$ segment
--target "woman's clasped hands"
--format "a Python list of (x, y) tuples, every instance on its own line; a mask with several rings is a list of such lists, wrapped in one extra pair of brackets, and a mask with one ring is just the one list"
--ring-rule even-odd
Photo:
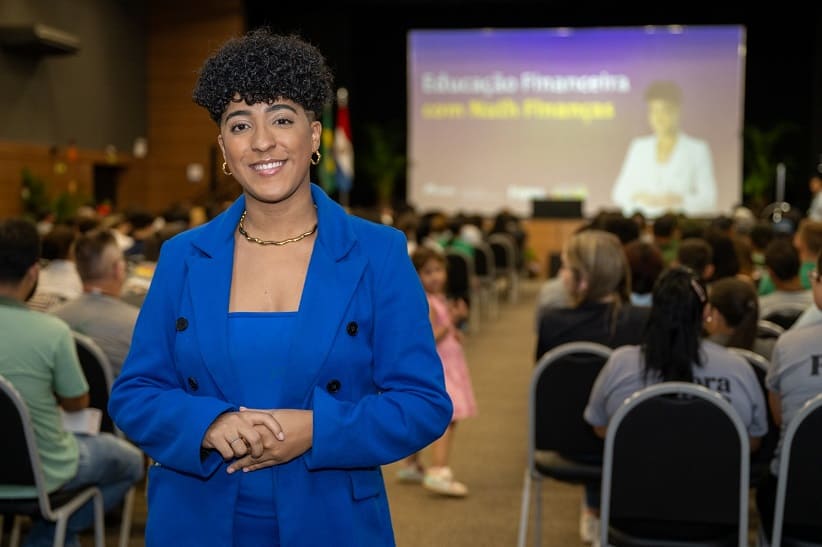
[(217, 418), (207, 430), (202, 444), (204, 448), (218, 451), (225, 461), (234, 460), (227, 468), (228, 474), (240, 470), (246, 472), (264, 468), (287, 462), (305, 452), (311, 447), (313, 434), (313, 412), (308, 410), (283, 409), (269, 410), (240, 407), (240, 411), (224, 413)]

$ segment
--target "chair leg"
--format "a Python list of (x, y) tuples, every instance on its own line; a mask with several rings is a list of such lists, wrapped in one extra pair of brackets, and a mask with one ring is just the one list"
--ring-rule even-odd
[(67, 514), (57, 520), (54, 533), (53, 547), (64, 547), (65, 543), (65, 539), (68, 517), (71, 516)]
[(527, 536), (528, 522), (529, 518), (531, 482), (531, 475), (530, 470), (526, 469), (524, 478), (521, 505), (521, 509), (517, 543), (517, 547), (525, 547)]
[(105, 534), (104, 511), (103, 499), (102, 494), (98, 492), (98, 494), (94, 496), (93, 500), (94, 506), (94, 520), (95, 542), (95, 547), (105, 547)]
[(538, 547), (542, 545), (541, 538), (541, 527), (542, 505), (542, 496), (541, 479), (537, 479), (534, 486), (535, 506), (535, 514), (534, 537), (534, 545)]
[(19, 515), (15, 515), (13, 521), (13, 525), (10, 537), (9, 543), (9, 547), (19, 547), (21, 534), (21, 530), (24, 516)]
[(132, 516), (136, 486), (128, 491), (124, 499), (121, 524), (120, 528), (119, 547), (128, 547), (130, 540)]

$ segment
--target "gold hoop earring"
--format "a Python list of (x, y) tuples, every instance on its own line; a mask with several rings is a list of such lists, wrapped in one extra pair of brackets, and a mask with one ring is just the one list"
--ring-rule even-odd
[(227, 163), (225, 160), (222, 164), (222, 170), (225, 175), (230, 176), (232, 175), (232, 173), (228, 168)]
[(310, 160), (312, 165), (316, 165), (315, 166), (319, 164), (322, 157), (322, 155), (318, 150), (314, 150), (316, 151), (312, 152)]

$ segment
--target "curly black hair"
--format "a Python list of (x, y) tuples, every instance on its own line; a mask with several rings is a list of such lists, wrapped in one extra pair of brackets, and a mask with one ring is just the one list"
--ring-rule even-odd
[(331, 103), (333, 76), (321, 52), (315, 47), (296, 35), (278, 35), (265, 28), (258, 28), (242, 36), (230, 39), (205, 61), (201, 69), (193, 93), (193, 102), (207, 109), (211, 117), (218, 125), (229, 102), (239, 99), (250, 104), (264, 102), (269, 103), (281, 99), (291, 100), (316, 116), (321, 113), (325, 105)]

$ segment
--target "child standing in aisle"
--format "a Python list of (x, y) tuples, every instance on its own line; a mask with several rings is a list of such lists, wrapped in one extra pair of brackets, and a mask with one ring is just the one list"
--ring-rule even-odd
[(412, 261), (419, 275), (429, 303), (431, 323), (438, 353), (443, 365), (446, 389), (452, 400), (454, 412), (450, 424), (443, 435), (431, 444), (431, 466), (424, 470), (420, 462), (419, 453), (412, 455), (404, 460), (405, 465), (398, 471), (398, 479), (403, 482), (421, 482), (425, 488), (442, 495), (461, 497), (467, 495), (468, 489), (464, 484), (455, 480), (448, 464), (457, 422), (477, 414), (477, 406), (462, 344), (462, 332), (457, 325), (467, 317), (467, 306), (464, 300), (449, 301), (446, 296), (447, 272), (445, 258), (442, 253), (425, 246), (420, 246), (412, 253)]

